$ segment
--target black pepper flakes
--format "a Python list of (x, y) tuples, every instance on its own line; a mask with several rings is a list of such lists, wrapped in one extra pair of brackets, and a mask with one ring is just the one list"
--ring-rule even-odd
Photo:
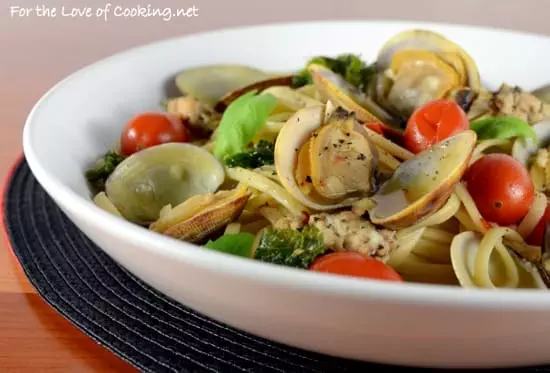
[(366, 156), (362, 153), (360, 153), (357, 158), (357, 160), (358, 160), (362, 161), (366, 159)]
[(311, 183), (312, 183), (312, 180), (310, 176), (306, 176), (306, 182)]
[(340, 139), (337, 141), (341, 144), (344, 144), (345, 142), (345, 140), (344, 139)]

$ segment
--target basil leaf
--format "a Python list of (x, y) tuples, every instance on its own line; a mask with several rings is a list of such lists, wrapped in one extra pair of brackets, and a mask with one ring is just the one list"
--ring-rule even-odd
[(505, 139), (517, 137), (531, 137), (536, 143), (537, 141), (536, 133), (528, 123), (517, 117), (513, 116), (499, 116), (497, 117), (491, 117), (474, 121), (470, 125), (471, 129), (477, 132), (478, 140), (495, 139)]
[(214, 154), (220, 159), (242, 152), (253, 138), (264, 126), (269, 116), (275, 108), (278, 100), (272, 95), (268, 94), (256, 95), (256, 92), (252, 91), (243, 95), (230, 104), (225, 111), (218, 128), (218, 132), (214, 148)]
[(252, 248), (255, 238), (252, 234), (243, 232), (243, 233), (226, 234), (220, 237), (214, 241), (211, 240), (206, 243), (205, 247), (213, 250), (226, 253), (243, 257), (251, 257)]

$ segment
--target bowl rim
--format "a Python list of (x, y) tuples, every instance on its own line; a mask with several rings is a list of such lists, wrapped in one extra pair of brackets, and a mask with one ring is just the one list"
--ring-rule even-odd
[(550, 293), (540, 289), (492, 289), (466, 288), (448, 285), (413, 283), (398, 283), (334, 275), (281, 266), (204, 249), (196, 245), (174, 239), (142, 228), (102, 210), (89, 199), (82, 197), (45, 170), (33, 149), (31, 139), (34, 127), (41, 125), (35, 118), (40, 110), (48, 104), (48, 100), (67, 84), (88, 72), (99, 70), (117, 60), (129, 60), (153, 47), (157, 48), (190, 39), (215, 36), (227, 32), (257, 32), (271, 28), (281, 28), (331, 26), (389, 25), (434, 28), (453, 28), (457, 30), (465, 29), (487, 33), (495, 32), (532, 38), (550, 39), (550, 37), (537, 33), (455, 23), (426, 22), (407, 20), (322, 20), (291, 22), (280, 22), (240, 27), (231, 27), (171, 37), (125, 49), (83, 67), (67, 76), (47, 90), (31, 109), (23, 128), (23, 152), (33, 175), (55, 202), (71, 213), (85, 219), (88, 224), (152, 253), (182, 261), (208, 271), (221, 272), (225, 275), (252, 280), (266, 285), (303, 291), (311, 291), (336, 297), (377, 300), (385, 302), (403, 302), (411, 304), (436, 305), (451, 305), (455, 307), (484, 309), (505, 308), (509, 310), (550, 310)]

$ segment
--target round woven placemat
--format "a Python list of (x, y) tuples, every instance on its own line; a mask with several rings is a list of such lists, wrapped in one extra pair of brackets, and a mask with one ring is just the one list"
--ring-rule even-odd
[[(328, 372), (343, 373), (393, 370), (398, 371), (411, 371), (406, 368), (359, 362), (326, 356), (289, 347), (244, 333), (199, 314), (169, 299), (145, 284), (118, 265), (74, 226), (36, 181), (24, 159), (14, 166), (4, 192), (4, 223), (10, 244), (27, 277), (47, 303), (94, 340), (144, 372)], [(547, 367), (507, 370), (529, 372), (550, 371)]]

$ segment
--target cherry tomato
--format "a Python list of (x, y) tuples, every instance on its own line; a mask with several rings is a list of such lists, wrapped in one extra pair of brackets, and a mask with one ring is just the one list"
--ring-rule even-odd
[(315, 260), (313, 264), (310, 266), (310, 270), (357, 277), (363, 277), (383, 280), (403, 282), (400, 275), (390, 267), (375, 259), (366, 257), (360, 254), (352, 252), (339, 252), (325, 255)]
[(415, 111), (408, 120), (404, 135), (404, 142), (407, 149), (416, 154), (421, 152), (438, 142), (470, 128), (469, 121), (466, 114), (455, 102), (447, 100), (436, 100), (426, 104)]
[(129, 121), (122, 132), (120, 140), (121, 150), (123, 154), (130, 155), (140, 150), (160, 144), (172, 142), (185, 142), (189, 141), (189, 134), (183, 123), (174, 117), (164, 113), (149, 112), (140, 114)]
[(404, 146), (404, 135), (402, 131), (393, 128), (387, 125), (380, 123), (373, 122), (365, 125), (368, 128), (400, 146)]
[(526, 239), (526, 242), (531, 245), (542, 246), (543, 240), (544, 230), (546, 225), (550, 219), (550, 204), (548, 204), (542, 217), (537, 224), (531, 233)]
[(528, 212), (534, 199), (534, 186), (527, 170), (519, 161), (506, 154), (496, 153), (484, 156), (473, 163), (465, 173), (464, 178), (467, 184), (467, 188), (483, 218), (487, 220), (504, 226), (518, 223)]

